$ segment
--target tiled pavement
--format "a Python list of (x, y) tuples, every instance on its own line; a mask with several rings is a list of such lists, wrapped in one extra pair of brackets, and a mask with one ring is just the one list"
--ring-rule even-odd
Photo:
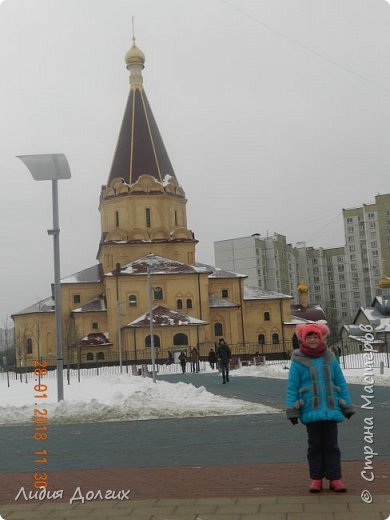
[(327, 495), (323, 494), (319, 496), (288, 496), (235, 498), (231, 497), (187, 499), (162, 499), (132, 500), (125, 502), (91, 502), (87, 504), (79, 504), (59, 503), (55, 504), (43, 503), (27, 505), (0, 505), (1, 516), (6, 520), (123, 520), (127, 519), (132, 520), (384, 520), (388, 518), (390, 507), (390, 495), (385, 496), (381, 495), (375, 496), (373, 504), (365, 505), (357, 495)]
[[(0, 514), (6, 520), (85, 520), (89, 519), (104, 520), (128, 519), (133, 520), (351, 520), (386, 520), (390, 514), (390, 461), (376, 461), (374, 469), (375, 478), (373, 482), (367, 482), (361, 478), (362, 461), (343, 463), (344, 478), (348, 486), (347, 494), (338, 494), (325, 490), (321, 494), (313, 495), (307, 492), (307, 464), (275, 464), (161, 468), (130, 468), (50, 472), (50, 490), (64, 490), (63, 500), (25, 500), (22, 495), (15, 501), (16, 492), (23, 486), (27, 494), (31, 489), (32, 474), (0, 473)], [(93, 496), (99, 489), (103, 492), (110, 489), (118, 492), (130, 489), (129, 499), (123, 494), (123, 500), (94, 500)], [(89, 490), (91, 499), (82, 504), (80, 500), (69, 502), (78, 486), (85, 497)], [(359, 494), (365, 489), (369, 490), (374, 500), (369, 504), (364, 504)]]

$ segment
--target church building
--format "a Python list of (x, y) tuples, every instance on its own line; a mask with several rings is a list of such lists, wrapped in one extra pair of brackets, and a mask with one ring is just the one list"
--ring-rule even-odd
[[(197, 262), (195, 234), (188, 228), (186, 210), (186, 195), (176, 176), (144, 90), (142, 73), (146, 57), (134, 43), (124, 58), (130, 74), (130, 90), (108, 181), (102, 188), (100, 197), (101, 235), (97, 256), (97, 264), (61, 280), (64, 361), (73, 363), (100, 362), (115, 362), (121, 357), (124, 362), (138, 362), (150, 360), (150, 320), (148, 287), (152, 287), (152, 316), (154, 344), (157, 349), (156, 359), (166, 359), (168, 350), (176, 354), (182, 350), (189, 352), (195, 346), (204, 357), (222, 336), (231, 346), (233, 354), (274, 353), (289, 351), (296, 321), (291, 318), (291, 296), (244, 285), (245, 276)], [(55, 301), (50, 297), (14, 314), (16, 355), (18, 362), (29, 367), (36, 358), (44, 358), (55, 366)]]

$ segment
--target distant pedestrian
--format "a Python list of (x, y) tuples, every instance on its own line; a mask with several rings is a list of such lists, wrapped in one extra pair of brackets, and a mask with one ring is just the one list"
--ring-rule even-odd
[(231, 352), (230, 348), (223, 338), (221, 338), (218, 345), (217, 352), (216, 352), (221, 370), (222, 373), (223, 383), (229, 382), (229, 366), (231, 357)]
[(182, 371), (183, 374), (184, 372), (185, 374), (186, 370), (187, 357), (184, 351), (181, 351), (181, 352), (178, 359), (179, 359), (181, 365)]
[(340, 347), (335, 345), (336, 346), (332, 346), (331, 349), (334, 354), (335, 357), (338, 363), (340, 363), (340, 359), (341, 351)]
[(208, 356), (208, 361), (210, 365), (211, 369), (214, 369), (214, 367), (217, 361), (217, 357), (215, 351), (212, 349), (210, 349)]
[(199, 372), (200, 367), (199, 364), (199, 354), (198, 350), (194, 347), (191, 351), (191, 370), (193, 373), (198, 372)]
[(342, 481), (341, 466), (341, 455), (337, 440), (337, 423), (350, 418), (355, 412), (343, 373), (332, 352), (327, 346), (325, 339), (329, 332), (328, 327), (322, 323), (299, 324), (296, 328), (297, 335), (301, 342), (300, 348), (293, 351), (287, 386), (286, 415), (293, 425), (297, 424), (299, 418), (306, 426), (308, 437), (308, 451), (307, 456), (311, 481), (309, 490), (314, 493), (322, 491), (322, 481), (325, 476), (330, 482), (330, 489), (339, 492), (346, 492), (346, 487)]

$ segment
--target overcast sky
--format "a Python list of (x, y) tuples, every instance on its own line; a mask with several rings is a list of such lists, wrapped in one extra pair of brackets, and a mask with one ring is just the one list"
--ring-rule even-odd
[(65, 152), (72, 171), (72, 180), (60, 181), (61, 269), (62, 277), (95, 264), (101, 224), (98, 209), (100, 188), (107, 180), (130, 85), (123, 57), (131, 44), (131, 19), (134, 14), (137, 44), (145, 54), (144, 86), (177, 176), (188, 197), (188, 223), (198, 240), (197, 260), (213, 264), (213, 241), (236, 237), (277, 232), (286, 235), (288, 242), (306, 241), (308, 245), (330, 247), (344, 245), (341, 209), (373, 201), (376, 193), (389, 193), (390, 137), (390, 5), (382, 0), (7, 0), (0, 5), (0, 170), (1, 278), (0, 319), (49, 295), (53, 278), (52, 240), (45, 231), (52, 227), (50, 182), (34, 182), (25, 166), (14, 156), (22, 154)]

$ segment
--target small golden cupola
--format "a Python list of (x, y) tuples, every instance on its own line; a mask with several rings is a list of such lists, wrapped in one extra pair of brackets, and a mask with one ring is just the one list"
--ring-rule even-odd
[(383, 275), (381, 279), (379, 280), (378, 284), (381, 289), (382, 289), (382, 295), (383, 305), (387, 308), (389, 307), (390, 297), (390, 278), (384, 275)]
[(137, 87), (142, 87), (143, 80), (142, 75), (142, 70), (144, 67), (145, 60), (145, 56), (143, 52), (136, 46), (135, 42), (135, 38), (133, 36), (133, 44), (131, 48), (127, 52), (125, 56), (125, 60), (127, 68), (130, 72), (130, 85)]
[(297, 288), (299, 297), (299, 305), (303, 307), (308, 307), (308, 298), (309, 286), (305, 283), (303, 279), (302, 278)]
[(381, 261), (382, 267), (382, 276), (378, 283), (379, 286), (382, 290), (382, 296), (383, 300), (390, 300), (390, 277), (388, 277), (385, 273), (385, 266), (384, 268), (385, 261), (383, 257), (382, 258), (382, 263)]

